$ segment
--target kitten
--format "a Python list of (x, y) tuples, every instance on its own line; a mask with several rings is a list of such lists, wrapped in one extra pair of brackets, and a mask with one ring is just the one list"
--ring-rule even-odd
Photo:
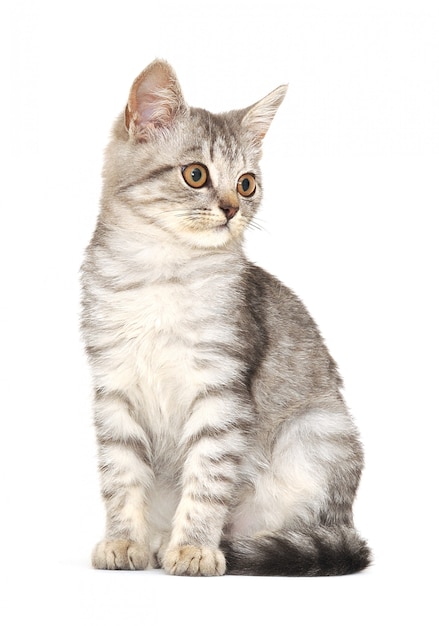
[(349, 574), (363, 569), (370, 563), (369, 549), (353, 527), (352, 507), (363, 464), (362, 447), (340, 392), (341, 380), (317, 328), (299, 299), (276, 279), (244, 258), (243, 235), (262, 201), (260, 163), (262, 141), (287, 90), (283, 85), (247, 109), (217, 115), (186, 105), (175, 72), (165, 61), (155, 60), (133, 83), (125, 113), (118, 118), (106, 155), (101, 212), (82, 269), (83, 299), (82, 330), (94, 377), (96, 426), (103, 496), (107, 517), (106, 536), (93, 551), (93, 566), (104, 569), (143, 569), (160, 566), (169, 574), (204, 575), (239, 574), (305, 576)]

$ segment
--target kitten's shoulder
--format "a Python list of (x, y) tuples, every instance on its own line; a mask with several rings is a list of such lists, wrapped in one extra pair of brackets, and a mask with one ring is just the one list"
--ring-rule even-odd
[(268, 304), (277, 305), (281, 305), (292, 310), (307, 313), (303, 304), (296, 294), (279, 279), (254, 263), (248, 262), (245, 267), (244, 276), (248, 296), (251, 298), (251, 303), (257, 304), (258, 303), (264, 306)]
[[(258, 266), (248, 262), (245, 272), (245, 280), (250, 322), (248, 326), (248, 345), (257, 344), (257, 349), (254, 354), (250, 352), (251, 356), (260, 355), (259, 365), (264, 364), (272, 372), (279, 368), (295, 377), (296, 382), (302, 380), (303, 384), (313, 390), (313, 394), (317, 397), (320, 388), (327, 390), (338, 395), (343, 383), (338, 373), (337, 367), (327, 348), (317, 325), (298, 296), (278, 279)], [(310, 387), (310, 380), (314, 381)]]
[(255, 264), (248, 262), (245, 269), (244, 278), (246, 289), (247, 303), (258, 323), (273, 332), (293, 335), (298, 338), (316, 341), (320, 343), (321, 339), (319, 330), (314, 320), (299, 297), (279, 279)]

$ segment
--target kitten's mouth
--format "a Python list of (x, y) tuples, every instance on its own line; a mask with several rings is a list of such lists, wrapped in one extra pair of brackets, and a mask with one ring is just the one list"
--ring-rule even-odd
[(224, 233), (224, 231), (228, 231), (230, 232), (229, 224), (227, 222), (223, 224), (215, 227), (214, 230), (214, 232), (220, 233)]
[(225, 222), (225, 223), (218, 226), (216, 228), (220, 230), (227, 229), (229, 229), (229, 222)]

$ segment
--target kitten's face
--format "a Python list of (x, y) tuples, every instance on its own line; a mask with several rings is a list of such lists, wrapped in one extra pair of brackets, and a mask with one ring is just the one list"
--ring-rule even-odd
[[(252, 220), (260, 203), (262, 192), (259, 165), (259, 151), (248, 142), (233, 119), (233, 114), (218, 116), (199, 110), (190, 110), (184, 119), (177, 121), (164, 137), (160, 137), (158, 141), (131, 145), (130, 172), (126, 173), (122, 193), (140, 219), (157, 225), (177, 239), (197, 248), (215, 248), (225, 246), (234, 240), (241, 239), (245, 228)], [(127, 177), (133, 180), (133, 184), (127, 186)]]
[(259, 165), (262, 140), (285, 93), (286, 87), (279, 88), (248, 109), (215, 115), (203, 110), (188, 107), (183, 98), (179, 84), (171, 67), (163, 61), (155, 61), (143, 71), (133, 84), (125, 114), (116, 124), (114, 140), (109, 146), (105, 171), (107, 185), (104, 197), (113, 201), (104, 206), (111, 207), (112, 220), (122, 227), (128, 224), (140, 232), (152, 224), (167, 235), (194, 248), (215, 248), (224, 247), (242, 239), (244, 229), (252, 220), (261, 201), (262, 192)]

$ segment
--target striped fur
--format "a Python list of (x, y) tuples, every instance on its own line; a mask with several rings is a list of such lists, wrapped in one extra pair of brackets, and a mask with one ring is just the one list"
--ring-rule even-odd
[[(173, 70), (163, 61), (154, 61), (134, 82), (125, 113), (117, 119), (106, 157), (101, 213), (82, 268), (83, 303), (82, 330), (95, 385), (95, 418), (103, 499), (107, 510), (106, 535), (93, 552), (93, 566), (106, 569), (141, 569), (160, 566), (173, 575), (219, 575), (226, 573), (286, 575), (334, 575), (355, 572), (367, 566), (370, 552), (353, 528), (352, 507), (364, 460), (358, 434), (341, 396), (341, 379), (315, 324), (298, 298), (277, 280), (245, 259), (242, 247), (243, 232), (251, 225), (262, 197), (260, 170), (261, 142), (286, 91), (282, 86), (248, 109), (219, 115), (186, 106)], [(196, 162), (208, 170), (208, 180), (202, 188), (194, 188), (183, 179), (182, 168)], [(237, 192), (237, 179), (248, 172), (256, 178), (256, 192), (248, 197)]]

